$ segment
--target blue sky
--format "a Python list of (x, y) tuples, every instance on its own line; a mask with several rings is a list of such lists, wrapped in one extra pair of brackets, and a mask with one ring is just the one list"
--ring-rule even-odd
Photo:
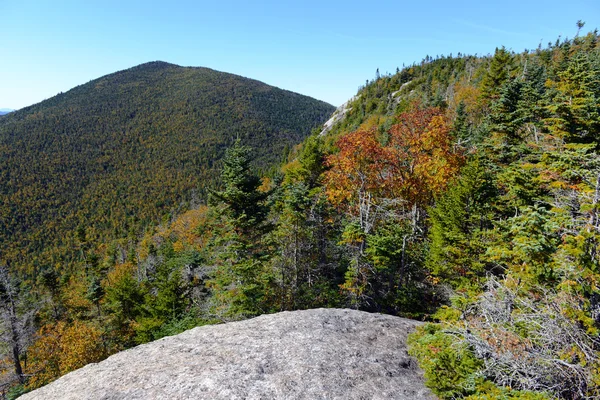
[(356, 93), (358, 87), (374, 77), (377, 67), (383, 73), (419, 61), (425, 57), (452, 53), (483, 54), (493, 53), (495, 47), (503, 45), (515, 51), (530, 49), (562, 37), (574, 37), (579, 19), (586, 22), (583, 33), (600, 27), (600, 0), (545, 1), (507, 0), (499, 2), (473, 1), (327, 1), (222, 1), (54, 0), (0, 0), (0, 107), (21, 108), (38, 102), (104, 75), (150, 61), (161, 60), (185, 66), (203, 66), (260, 80), (269, 84), (311, 96), (338, 105)]

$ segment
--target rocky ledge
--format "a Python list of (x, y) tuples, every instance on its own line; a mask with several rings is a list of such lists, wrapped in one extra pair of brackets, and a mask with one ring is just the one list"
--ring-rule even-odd
[(247, 399), (431, 399), (435, 398), (424, 385), (422, 375), (414, 359), (406, 353), (406, 336), (419, 322), (396, 317), (350, 310), (328, 309), (316, 309), (306, 311), (284, 312), (226, 324), (200, 327), (116, 354), (97, 364), (92, 364), (71, 373), (44, 387), (25, 395), (21, 399)]

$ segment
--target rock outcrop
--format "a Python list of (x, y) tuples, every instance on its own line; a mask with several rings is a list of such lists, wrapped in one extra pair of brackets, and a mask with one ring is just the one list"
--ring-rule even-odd
[(419, 322), (391, 316), (339, 309), (317, 309), (266, 315), (243, 321), (197, 328), (116, 354), (97, 364), (92, 364), (71, 373), (44, 387), (25, 395), (20, 399), (79, 399), (328, 399), (431, 399), (435, 398), (423, 384), (422, 374), (415, 361), (406, 352), (406, 336)]
[(352, 110), (350, 104), (358, 98), (358, 95), (351, 98), (336, 109), (332, 115), (330, 119), (323, 124), (323, 128), (319, 135), (322, 136), (326, 135), (333, 127), (336, 123), (342, 120), (348, 112)]

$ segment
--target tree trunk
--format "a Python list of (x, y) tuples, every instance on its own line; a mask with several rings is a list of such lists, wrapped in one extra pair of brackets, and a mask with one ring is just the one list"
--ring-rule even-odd
[(9, 304), (10, 310), (9, 309), (10, 321), (11, 337), (12, 355), (15, 372), (20, 384), (24, 384), (24, 377), (22, 368), (20, 360), (20, 355), (19, 336), (17, 319), (15, 307), (12, 297), (11, 296)]

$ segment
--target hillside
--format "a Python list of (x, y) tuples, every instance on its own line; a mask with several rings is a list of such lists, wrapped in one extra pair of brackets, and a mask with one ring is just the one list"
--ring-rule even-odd
[(35, 105), (7, 115), (0, 120), (0, 250), (2, 261), (35, 277), (42, 268), (68, 265), (81, 256), (81, 246), (113, 238), (126, 237), (183, 205), (207, 201), (205, 189), (217, 185), (217, 173), (224, 150), (238, 137), (256, 149), (255, 167), (265, 170), (280, 162), (284, 149), (299, 142), (329, 117), (334, 108), (328, 104), (294, 93), (278, 89), (253, 80), (204, 68), (186, 68), (162, 62), (152, 62), (99, 78)]
[(416, 363), (406, 352), (406, 337), (418, 323), (400, 318), (348, 310), (321, 309), (274, 314), (240, 322), (198, 328), (116, 354), (106, 360), (71, 373), (45, 387), (24, 395), (22, 399), (175, 399), (366, 399), (431, 399), (435, 398), (423, 384), (422, 372), (417, 368)]
[[(326, 219), (339, 221), (337, 250), (347, 262), (341, 287), (346, 293), (348, 306), (403, 315), (414, 315), (437, 323), (422, 326), (410, 340), (410, 352), (418, 358), (430, 388), (441, 398), (580, 399), (595, 398), (600, 392), (598, 369), (600, 362), (600, 274), (600, 37), (596, 31), (518, 54), (502, 47), (487, 56), (431, 56), (391, 74), (370, 80), (345, 107), (345, 115), (318, 138), (323, 156), (321, 189), (335, 209)], [(292, 173), (306, 166), (306, 158), (315, 154), (313, 137), (288, 167), (290, 195), (305, 178), (298, 179)], [(296, 227), (309, 220), (309, 213), (294, 222)]]

